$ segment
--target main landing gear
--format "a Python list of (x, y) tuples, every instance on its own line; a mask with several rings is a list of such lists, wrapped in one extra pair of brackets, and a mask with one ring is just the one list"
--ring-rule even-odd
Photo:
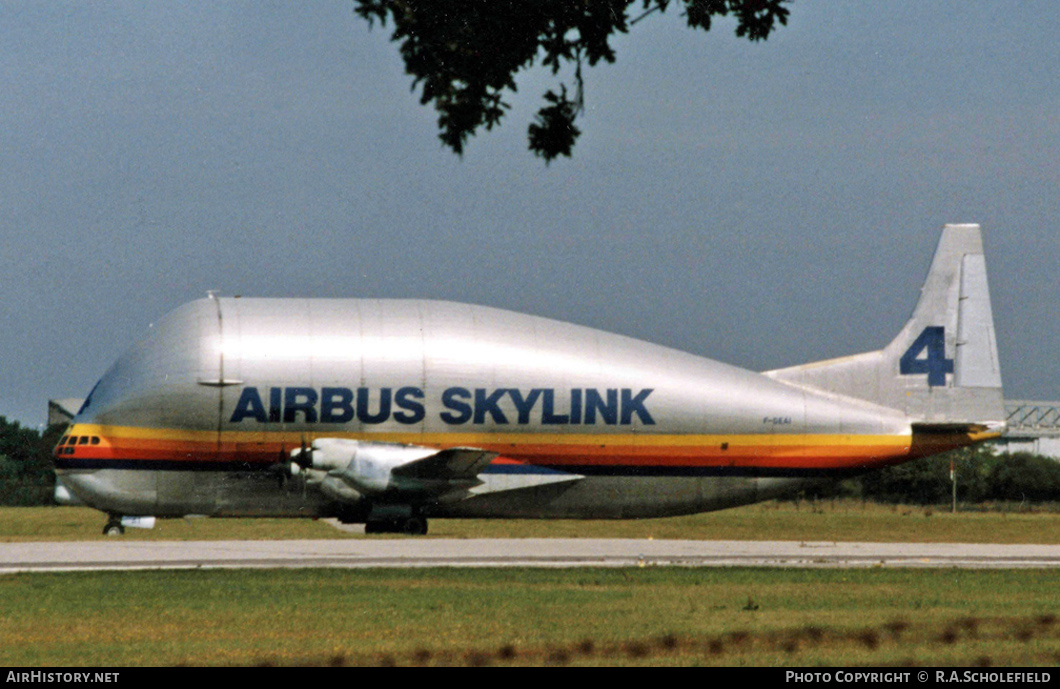
[(412, 516), (407, 518), (397, 519), (369, 521), (365, 524), (365, 534), (392, 533), (403, 533), (407, 535), (426, 535), (428, 528), (427, 519), (423, 517)]

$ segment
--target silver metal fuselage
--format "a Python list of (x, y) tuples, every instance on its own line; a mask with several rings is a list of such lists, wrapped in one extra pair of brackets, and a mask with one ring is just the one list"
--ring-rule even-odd
[(357, 499), (338, 499), (309, 477), (287, 476), (281, 469), (292, 451), (318, 438), (344, 438), (437, 448), (478, 447), (499, 455), (481, 476), (484, 484), (461, 498), (424, 505), (431, 516), (476, 517), (628, 518), (684, 514), (744, 504), (778, 495), (814, 478), (839, 476), (902, 461), (913, 455), (911, 421), (904, 413), (856, 399), (799, 386), (683, 352), (592, 329), (491, 308), (436, 301), (207, 298), (184, 305), (153, 327), (148, 338), (121, 357), (94, 388), (55, 456), (59, 479), (83, 502), (104, 511), (123, 515), (325, 516), (360, 510)]

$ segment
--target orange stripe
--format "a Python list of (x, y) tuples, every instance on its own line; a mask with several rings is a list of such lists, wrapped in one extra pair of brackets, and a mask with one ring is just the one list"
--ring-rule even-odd
[[(810, 469), (837, 469), (889, 464), (909, 456), (911, 439), (907, 436), (792, 435), (730, 436), (576, 435), (527, 433), (523, 434), (474, 434), (483, 441), (474, 445), (501, 454), (504, 462), (573, 466), (580, 465), (658, 467), (726, 467)], [(291, 433), (226, 433), (219, 448), (214, 433), (113, 427), (83, 426), (70, 430), (70, 435), (97, 435), (104, 439), (100, 445), (76, 446), (74, 454), (62, 456), (68, 458), (162, 461), (243, 461), (257, 464), (275, 463), (302, 444), (299, 435)], [(444, 434), (402, 434), (404, 443), (422, 438), (436, 441), (450, 437)], [(451, 442), (423, 442), (428, 445), (441, 447), (463, 445), (466, 434), (460, 434)], [(359, 439), (377, 439), (372, 434), (360, 434)], [(354, 434), (329, 434), (351, 438)], [(501, 439), (520, 442), (497, 442)], [(539, 440), (543, 434), (548, 441)]]

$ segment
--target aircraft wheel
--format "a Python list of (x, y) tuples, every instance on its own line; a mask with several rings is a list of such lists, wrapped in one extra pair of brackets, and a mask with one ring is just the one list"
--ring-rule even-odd
[(118, 521), (109, 521), (104, 527), (102, 533), (107, 536), (119, 536), (124, 534), (125, 532), (124, 526)]
[(408, 535), (425, 535), (427, 532), (427, 522), (426, 518), (412, 517), (406, 520), (405, 520), (402, 526), (402, 531)]
[(393, 533), (400, 532), (400, 523), (393, 521), (385, 521), (374, 521), (366, 522), (365, 527), (365, 533), (370, 534)]

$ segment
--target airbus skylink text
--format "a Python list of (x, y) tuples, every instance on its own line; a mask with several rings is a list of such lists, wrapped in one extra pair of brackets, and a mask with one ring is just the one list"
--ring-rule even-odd
[[(539, 423), (543, 425), (632, 425), (635, 417), (644, 425), (656, 424), (645, 403), (653, 389), (610, 388), (601, 390), (594, 388), (555, 389), (479, 388), (450, 387), (441, 392), (439, 419), (449, 425), (493, 423), (498, 425)], [(365, 424), (380, 424), (391, 420), (404, 424), (418, 424), (426, 418), (428, 405), (424, 389), (415, 386), (370, 388), (328, 387), (272, 387), (262, 390), (252, 385), (243, 389), (230, 420), (231, 424), (251, 420), (261, 423), (349, 423), (355, 419)]]
[(64, 672), (42, 671), (7, 671), (5, 682), (50, 683), (107, 683), (118, 682), (119, 672)]

